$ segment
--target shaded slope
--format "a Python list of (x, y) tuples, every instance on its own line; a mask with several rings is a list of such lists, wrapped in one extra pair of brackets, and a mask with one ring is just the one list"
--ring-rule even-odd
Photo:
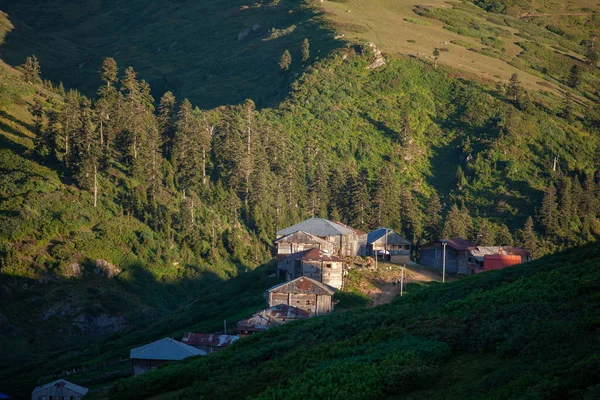
[[(413, 292), (389, 305), (358, 311), (349, 311), (293, 323), (241, 340), (222, 352), (169, 367), (118, 383), (111, 394), (113, 399), (141, 398), (178, 390), (177, 398), (234, 398), (291, 399), (305, 397), (362, 399), (401, 394), (416, 398), (436, 397), (453, 398), (591, 398), (598, 393), (600, 298), (597, 289), (600, 278), (597, 266), (600, 261), (600, 248), (591, 245), (509, 269), (482, 274), (460, 281)], [(430, 383), (446, 374), (446, 364), (454, 366), (453, 374), (473, 376), (471, 381), (445, 379), (446, 387), (434, 386)], [(477, 358), (489, 368), (473, 375)], [(470, 354), (469, 362), (456, 363)]]

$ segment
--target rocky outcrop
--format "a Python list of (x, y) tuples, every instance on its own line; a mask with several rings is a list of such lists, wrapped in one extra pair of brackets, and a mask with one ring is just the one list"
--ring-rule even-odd
[(370, 41), (367, 45), (371, 50), (373, 54), (373, 59), (371, 63), (367, 68), (368, 69), (372, 69), (380, 67), (386, 64), (385, 59), (381, 51), (377, 48), (375, 44), (371, 42)]
[(117, 275), (122, 271), (114, 265), (105, 260), (101, 259), (96, 259), (94, 262), (96, 273), (97, 273), (107, 278), (112, 278)]

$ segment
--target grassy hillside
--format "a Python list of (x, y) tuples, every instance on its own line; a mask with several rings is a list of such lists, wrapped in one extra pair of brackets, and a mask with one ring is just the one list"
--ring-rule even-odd
[[(0, 9), (8, 14), (15, 27), (7, 36), (1, 48), (2, 59), (14, 66), (23, 63), (26, 56), (34, 54), (40, 59), (45, 77), (55, 82), (64, 81), (67, 87), (77, 88), (89, 95), (94, 95), (99, 82), (98, 73), (103, 57), (114, 57), (120, 64), (132, 66), (143, 75), (155, 91), (156, 98), (169, 89), (181, 98), (187, 97), (203, 109), (226, 104), (237, 104), (249, 97), (262, 106), (275, 104), (285, 96), (289, 82), (279, 72), (278, 61), (285, 50), (289, 49), (293, 57), (293, 73), (302, 71), (307, 64), (301, 62), (301, 45), (305, 37), (309, 39), (313, 57), (325, 56), (335, 45), (332, 37), (321, 23), (317, 12), (300, 0), (262, 1), (248, 3), (244, 1), (184, 1), (166, 0), (150, 2), (138, 0), (124, 2), (116, 0), (102, 1), (84, 0), (74, 7), (70, 1), (41, 2), (36, 0), (0, 1)], [(246, 28), (251, 32), (244, 38), (237, 39)]]
[(159, 398), (212, 398), (293, 399), (305, 397), (366, 399), (371, 398), (458, 399), (499, 398), (556, 398), (591, 399), (598, 395), (600, 298), (596, 289), (600, 276), (596, 266), (600, 261), (600, 249), (596, 246), (586, 246), (524, 265), (474, 276), (464, 280), (415, 291), (389, 305), (370, 309), (350, 311), (293, 323), (240, 341), (224, 351), (119, 382), (110, 394), (113, 399), (143, 398), (168, 393)]
[[(322, 5), (328, 17), (336, 23), (336, 31), (350, 38), (374, 41), (387, 53), (409, 55), (432, 62), (434, 48), (444, 49), (439, 58), (440, 63), (465, 71), (487, 81), (507, 81), (513, 72), (519, 73), (524, 84), (529, 90), (564, 91), (570, 68), (574, 65), (582, 66), (585, 52), (581, 42), (600, 33), (600, 9), (596, 1), (582, 0), (568, 2), (552, 1), (535, 2), (513, 1), (475, 0), (471, 2), (448, 2), (440, 0), (430, 1), (422, 5), (416, 5), (414, 1), (368, 0), (349, 0), (345, 1), (327, 1)], [(596, 90), (600, 77), (599, 71), (595, 68), (585, 73), (584, 83), (581, 88), (592, 93)], [(525, 12), (549, 14), (538, 16), (519, 18)], [(493, 7), (497, 2), (505, 7)]]

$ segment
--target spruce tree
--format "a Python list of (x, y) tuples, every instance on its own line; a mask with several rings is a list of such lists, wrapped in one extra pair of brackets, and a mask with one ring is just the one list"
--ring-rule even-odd
[(512, 246), (514, 242), (513, 238), (508, 227), (504, 224), (500, 223), (498, 226), (495, 239), (495, 244), (501, 246)]
[(571, 224), (576, 213), (577, 204), (573, 202), (573, 192), (570, 178), (564, 177), (561, 182), (558, 195), (559, 200), (558, 213), (558, 221), (559, 227), (564, 237), (572, 236), (572, 228)]
[(496, 244), (496, 233), (493, 225), (486, 219), (479, 219), (479, 227), (476, 240), (476, 244), (480, 246), (492, 246)]
[(438, 194), (434, 191), (428, 200), (425, 211), (425, 229), (426, 239), (429, 241), (434, 241), (439, 239), (442, 231), (442, 218), (441, 214), (442, 206)]
[(520, 239), (522, 247), (531, 252), (532, 256), (535, 258), (538, 253), (538, 240), (537, 235), (534, 229), (534, 224), (531, 215), (526, 221), (523, 229), (521, 232)]
[(549, 236), (554, 237), (558, 234), (559, 228), (559, 224), (558, 209), (556, 195), (556, 190), (554, 186), (550, 184), (545, 191), (541, 209), (541, 223), (545, 233)]
[(307, 62), (310, 58), (310, 47), (309, 40), (306, 38), (303, 40), (301, 52), (302, 54), (302, 62)]
[(439, 48), (434, 48), (433, 52), (434, 62), (434, 69), (437, 70), (439, 55), (440, 57), (440, 52)]
[(509, 85), (508, 87), (507, 94), (511, 100), (516, 101), (518, 101), (523, 91), (519, 77), (517, 73), (513, 73), (509, 81)]
[(595, 35), (591, 35), (589, 41), (588, 39), (585, 43), (585, 55), (587, 64), (594, 67), (597, 65), (598, 61), (598, 51), (596, 47), (596, 37)]
[(285, 72), (289, 71), (290, 67), (291, 67), (292, 59), (290, 52), (286, 49), (285, 51), (282, 55), (279, 62), (279, 66), (281, 71)]
[(578, 66), (576, 64), (571, 67), (569, 76), (568, 81), (568, 85), (572, 88), (578, 88), (579, 85), (581, 81), (581, 72)]
[(347, 191), (349, 194), (348, 198), (349, 224), (350, 225), (358, 229), (366, 231), (369, 227), (371, 205), (371, 201), (368, 190), (365, 177), (361, 176), (361, 174), (357, 174), (356, 176), (349, 176), (347, 183)]
[(193, 188), (200, 182), (201, 166), (200, 148), (198, 143), (199, 127), (198, 121), (193, 114), (192, 106), (188, 99), (184, 99), (180, 106), (177, 116), (176, 129), (173, 152), (173, 163), (177, 172), (178, 181), (180, 188), (185, 189)]
[(469, 235), (469, 227), (467, 226), (468, 222), (463, 212), (459, 208), (455, 203), (451, 208), (447, 215), (442, 234), (443, 238), (460, 238), (467, 239)]
[(161, 136), (163, 154), (167, 159), (171, 159), (176, 128), (175, 125), (176, 115), (175, 108), (176, 100), (174, 95), (169, 90), (161, 97), (158, 109), (158, 125), (160, 130)]
[(416, 242), (418, 237), (420, 237), (422, 233), (422, 227), (421, 218), (417, 203), (409, 189), (405, 188), (401, 189), (400, 204), (400, 213), (403, 237), (404, 236), (413, 242)]
[(23, 70), (23, 77), (25, 81), (32, 84), (37, 84), (42, 82), (40, 77), (41, 73), (41, 70), (39, 62), (35, 55), (26, 58), (26, 62), (21, 66)]
[(34, 98), (33, 104), (29, 107), (29, 111), (33, 118), (33, 131), (36, 136), (34, 140), (36, 152), (42, 156), (46, 156), (49, 154), (49, 150), (47, 147), (47, 142), (44, 136), (44, 108), (41, 101), (37, 98)]
[(390, 162), (383, 165), (379, 172), (378, 177), (375, 183), (375, 187), (373, 197), (373, 210), (374, 208), (373, 223), (378, 227), (387, 227), (398, 230), (401, 226), (400, 215), (399, 211), (401, 206), (400, 202), (401, 200), (399, 184), (394, 175), (394, 167)]

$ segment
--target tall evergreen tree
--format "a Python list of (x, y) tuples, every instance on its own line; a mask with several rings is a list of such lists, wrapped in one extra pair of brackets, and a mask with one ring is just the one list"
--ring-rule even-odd
[(414, 243), (422, 235), (422, 228), (421, 217), (419, 212), (417, 203), (409, 189), (405, 188), (401, 189), (400, 202), (400, 211), (402, 230), (403, 235)]
[(483, 218), (479, 220), (479, 227), (476, 240), (476, 244), (480, 246), (492, 246), (496, 244), (496, 233), (493, 224), (486, 219)]
[(175, 96), (169, 91), (168, 91), (161, 97), (158, 109), (158, 124), (161, 135), (162, 147), (164, 156), (168, 159), (172, 159), (173, 141), (175, 136), (176, 128), (175, 122), (176, 118), (175, 106), (176, 102)]
[(509, 81), (509, 85), (508, 87), (507, 94), (511, 100), (516, 101), (518, 101), (522, 93), (523, 89), (517, 73), (513, 73)]
[(541, 223), (543, 227), (546, 234), (553, 237), (557, 235), (559, 228), (558, 208), (556, 196), (556, 191), (555, 186), (551, 185), (546, 188), (542, 204), (541, 211)]
[(440, 57), (440, 52), (439, 48), (434, 48), (433, 52), (434, 62), (434, 69), (437, 70), (439, 55)]
[(499, 224), (498, 227), (495, 240), (497, 245), (504, 246), (512, 246), (514, 242), (513, 238), (508, 227), (504, 224)]
[(347, 183), (347, 190), (349, 194), (348, 199), (349, 204), (348, 208), (349, 214), (349, 225), (364, 231), (368, 230), (370, 221), (371, 201), (368, 190), (365, 177), (361, 174), (357, 174), (356, 176), (349, 176)]
[(533, 217), (529, 216), (520, 235), (520, 240), (522, 247), (531, 252), (532, 256), (535, 258), (538, 254), (538, 238), (534, 228)]
[(32, 84), (37, 84), (42, 82), (40, 77), (41, 73), (41, 68), (38, 60), (35, 55), (26, 58), (26, 62), (21, 66), (23, 70), (23, 77), (25, 81)]
[(581, 72), (578, 65), (574, 64), (571, 68), (568, 80), (568, 85), (572, 88), (576, 88), (580, 85), (581, 79)]
[(292, 59), (290, 52), (287, 50), (285, 50), (281, 57), (279, 61), (279, 66), (281, 70), (281, 71), (285, 72), (289, 71), (290, 67), (291, 67)]
[(596, 47), (596, 36), (592, 34), (589, 39), (585, 42), (585, 55), (587, 64), (591, 66), (596, 66), (598, 62), (598, 51)]
[(200, 128), (197, 120), (193, 114), (192, 105), (186, 98), (181, 104), (177, 115), (176, 130), (173, 152), (173, 163), (176, 169), (179, 184), (182, 189), (190, 189), (196, 187), (199, 182), (202, 169), (199, 142), (199, 134)]
[(434, 241), (439, 239), (442, 231), (442, 215), (441, 217), (442, 206), (438, 194), (434, 191), (428, 200), (425, 211), (425, 229), (426, 239), (429, 241)]
[(393, 164), (389, 163), (382, 166), (377, 179), (373, 196), (373, 228), (378, 227), (387, 227), (399, 231), (402, 225), (399, 211), (401, 208), (400, 200), (401, 202), (400, 190), (398, 182), (394, 175), (394, 169)]
[[(451, 208), (447, 215), (442, 234), (443, 238), (457, 238), (455, 237), (466, 239), (469, 237), (470, 229), (469, 223), (464, 212), (460, 210), (458, 206), (455, 203)], [(463, 207), (464, 211), (467, 209)], [(468, 216), (468, 210), (467, 213)]]
[(301, 52), (302, 54), (302, 62), (307, 62), (310, 58), (310, 46), (309, 41), (306, 37), (303, 41), (302, 46)]

